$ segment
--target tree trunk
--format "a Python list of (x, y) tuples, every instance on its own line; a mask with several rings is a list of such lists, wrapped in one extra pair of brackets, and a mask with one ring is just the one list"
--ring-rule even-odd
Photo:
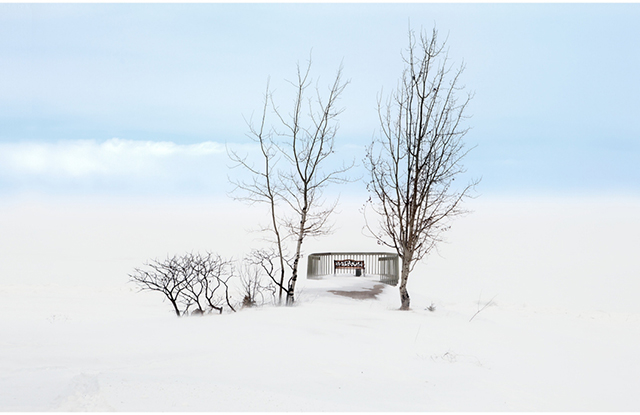
[(286, 301), (286, 305), (293, 305), (294, 301), (294, 295), (298, 272), (299, 260), (301, 256), (301, 246), (303, 242), (304, 236), (304, 231), (307, 218), (307, 214), (308, 204), (306, 194), (306, 190), (305, 188), (304, 206), (302, 212), (299, 228), (298, 235), (298, 239), (296, 247), (296, 251), (293, 265), (292, 270), (292, 277), (289, 283)]
[[(280, 278), (279, 291), (278, 304), (281, 305), (282, 301), (283, 287), (285, 275), (284, 261), (284, 257), (282, 247), (282, 242), (279, 231), (276, 217), (275, 202), (275, 198), (272, 193), (269, 175), (267, 173), (267, 187), (269, 192), (272, 224), (274, 232), (276, 236), (276, 240), (278, 251), (280, 267)], [(268, 163), (267, 165), (267, 172), (268, 170)]]
[(283, 286), (285, 277), (285, 274), (284, 265), (282, 265), (282, 254), (280, 254), (281, 266), (281, 270), (279, 290), (278, 304), (281, 305), (282, 303)]
[(410, 270), (410, 259), (403, 256), (402, 261), (401, 281), (399, 288), (401, 303), (400, 310), (410, 310), (410, 298), (406, 287)]
[(290, 306), (294, 304), (295, 299), (294, 298), (295, 287), (297, 279), (299, 261), (302, 242), (302, 236), (300, 236), (297, 245), (296, 254), (293, 265), (292, 270), (292, 276), (289, 282), (287, 293), (286, 301), (286, 305)]
[[(299, 260), (300, 255), (298, 251), (294, 260), (293, 268), (292, 272), (292, 276), (289, 282), (288, 287), (286, 299), (286, 305), (289, 306), (293, 305), (295, 301), (294, 295), (295, 291), (295, 287), (297, 279), (297, 271)], [(297, 245), (300, 246), (301, 242)]]
[(181, 317), (181, 314), (179, 309), (175, 300), (171, 299), (169, 300), (174, 308), (175, 314), (176, 312), (177, 317)]

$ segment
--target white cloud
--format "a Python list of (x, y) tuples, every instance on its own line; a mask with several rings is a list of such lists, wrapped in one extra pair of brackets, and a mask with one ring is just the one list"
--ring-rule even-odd
[(74, 193), (164, 193), (173, 194), (187, 192), (199, 194), (226, 191), (227, 181), (227, 159), (224, 144), (209, 141), (193, 144), (177, 144), (173, 142), (137, 141), (114, 138), (102, 142), (94, 140), (65, 140), (51, 143), (31, 142), (0, 143), (0, 191), (36, 191)]
[[(158, 193), (175, 195), (183, 193), (200, 194), (223, 194), (234, 189), (227, 177), (237, 180), (247, 180), (248, 173), (242, 169), (230, 169), (235, 164), (227, 157), (225, 143), (209, 141), (192, 144), (179, 144), (168, 141), (139, 141), (114, 138), (105, 141), (87, 140), (63, 140), (56, 142), (24, 142), (0, 143), (0, 193), (9, 192), (35, 191), (71, 193), (141, 194)], [(229, 148), (248, 158), (246, 162), (260, 166), (259, 147), (253, 143), (229, 143)], [(332, 161), (339, 164), (352, 158), (351, 154), (341, 154)]]
[(78, 178), (96, 176), (124, 176), (132, 174), (140, 174), (148, 176), (167, 171), (176, 161), (187, 162), (182, 165), (188, 168), (191, 162), (196, 162), (208, 156), (224, 153), (224, 145), (210, 141), (194, 144), (183, 145), (170, 142), (138, 141), (114, 138), (103, 142), (92, 140), (70, 140), (53, 143), (0, 143), (0, 171), (5, 175), (51, 175), (61, 178)]

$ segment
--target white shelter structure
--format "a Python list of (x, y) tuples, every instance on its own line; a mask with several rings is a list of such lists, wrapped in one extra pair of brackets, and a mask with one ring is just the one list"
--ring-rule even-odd
[(314, 253), (307, 256), (307, 279), (319, 279), (326, 275), (349, 274), (357, 276), (364, 275), (372, 275), (379, 276), (381, 282), (391, 285), (397, 285), (399, 278), (399, 257), (397, 253), (379, 252), (330, 252), (326, 253)]

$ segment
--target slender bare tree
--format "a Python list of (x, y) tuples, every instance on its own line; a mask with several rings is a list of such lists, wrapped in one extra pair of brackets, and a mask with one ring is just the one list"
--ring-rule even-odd
[(275, 247), (279, 264), (279, 280), (274, 274), (273, 268), (268, 275), (279, 288), (279, 299), (281, 303), (283, 294), (286, 290), (284, 279), (286, 270), (285, 265), (284, 238), (280, 229), (277, 206), (281, 198), (280, 184), (276, 166), (279, 160), (277, 148), (273, 140), (273, 133), (271, 129), (267, 129), (266, 123), (271, 97), (268, 80), (264, 96), (263, 107), (259, 125), (256, 129), (251, 121), (246, 121), (249, 129), (248, 137), (259, 145), (263, 163), (258, 168), (249, 162), (246, 155), (242, 156), (232, 149), (228, 150), (229, 158), (250, 173), (251, 177), (250, 181), (239, 181), (231, 179), (232, 183), (236, 186), (234, 190), (235, 194), (242, 193), (235, 198), (246, 201), (251, 204), (262, 203), (267, 204), (269, 208), (269, 225), (262, 230), (272, 233), (272, 241)]
[(472, 95), (467, 93), (459, 97), (465, 88), (459, 84), (464, 64), (455, 69), (449, 62), (444, 42), (439, 44), (435, 28), (430, 36), (422, 31), (418, 40), (413, 31), (409, 30), (409, 46), (403, 58), (405, 67), (397, 89), (384, 101), (380, 97), (378, 104), (381, 133), (379, 138), (374, 139), (367, 153), (365, 164), (371, 176), (368, 185), (370, 206), (380, 217), (379, 227), (374, 231), (367, 223), (367, 227), (380, 243), (395, 249), (401, 258), (401, 278), (399, 288), (402, 310), (410, 309), (410, 299), (407, 289), (408, 278), (416, 263), (426, 256), (441, 239), (443, 234), (450, 226), (450, 220), (463, 213), (462, 202), (479, 181), (475, 180), (457, 189), (453, 187), (455, 178), (466, 171), (461, 162), (468, 152), (462, 140), (469, 129), (462, 124), (467, 117), (465, 112)]
[[(347, 84), (342, 81), (342, 65), (339, 69), (333, 83), (329, 89), (328, 96), (325, 101), (317, 87), (315, 100), (307, 100), (305, 93), (311, 82), (309, 76), (311, 65), (311, 60), (303, 72), (298, 64), (297, 71), (297, 82), (291, 84), (296, 88), (296, 96), (294, 100), (293, 111), (286, 117), (275, 107), (275, 111), (285, 130), (281, 135), (287, 138), (286, 147), (279, 147), (283, 155), (289, 162), (292, 168), (279, 174), (284, 192), (283, 198), (295, 214), (285, 223), (296, 244), (291, 268), (292, 273), (287, 290), (287, 304), (293, 304), (303, 241), (307, 236), (321, 236), (331, 231), (326, 221), (335, 208), (337, 201), (328, 205), (322, 199), (322, 191), (330, 183), (342, 183), (348, 180), (343, 176), (353, 165), (324, 170), (327, 159), (334, 151), (334, 141), (338, 128), (337, 117), (343, 110), (336, 107), (337, 101)], [(302, 107), (308, 103), (308, 111), (305, 118)]]
[[(270, 223), (267, 228), (274, 236), (278, 261), (280, 280), (272, 279), (286, 295), (286, 304), (293, 305), (303, 242), (307, 237), (323, 235), (331, 231), (327, 220), (338, 202), (326, 203), (321, 194), (328, 184), (348, 181), (344, 174), (354, 165), (329, 166), (328, 159), (334, 152), (334, 142), (338, 127), (337, 118), (342, 111), (337, 106), (337, 102), (348, 82), (342, 81), (342, 65), (339, 69), (324, 98), (317, 85), (312, 98), (308, 98), (308, 90), (313, 81), (310, 76), (311, 64), (310, 59), (304, 69), (297, 65), (297, 79), (291, 83), (295, 90), (292, 109), (286, 114), (276, 105), (268, 88), (265, 94), (260, 127), (250, 127), (250, 137), (260, 145), (263, 163), (261, 167), (254, 167), (247, 159), (232, 151), (229, 152), (230, 158), (239, 166), (251, 173), (252, 180), (233, 182), (243, 195), (235, 197), (254, 203), (266, 203), (270, 209)], [(275, 115), (278, 127), (266, 130), (265, 123), (270, 106)], [(285, 263), (290, 270), (292, 276), (284, 283)], [(287, 251), (285, 243), (293, 243), (293, 249)]]

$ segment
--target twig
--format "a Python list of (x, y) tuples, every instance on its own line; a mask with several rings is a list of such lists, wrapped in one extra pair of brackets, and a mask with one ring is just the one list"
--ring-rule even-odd
[[(479, 313), (492, 304), (493, 304), (493, 300), (497, 295), (493, 296), (490, 301), (485, 304), (482, 308), (478, 308), (478, 311), (470, 318), (469, 322), (471, 322)], [(478, 303), (478, 307), (479, 307), (480, 301), (479, 299)]]

